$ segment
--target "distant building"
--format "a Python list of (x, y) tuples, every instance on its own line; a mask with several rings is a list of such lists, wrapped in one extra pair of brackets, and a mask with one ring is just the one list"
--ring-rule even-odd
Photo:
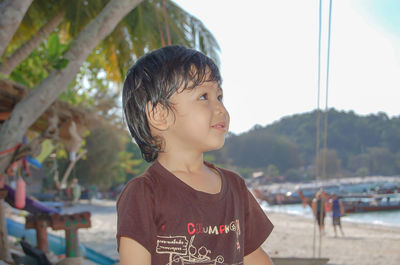
[(252, 175), (253, 178), (257, 178), (262, 177), (264, 176), (264, 172), (263, 171), (259, 171), (257, 172), (253, 172)]

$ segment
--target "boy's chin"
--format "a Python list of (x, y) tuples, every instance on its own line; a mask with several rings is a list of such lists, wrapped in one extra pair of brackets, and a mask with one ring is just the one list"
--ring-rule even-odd
[(220, 149), (224, 146), (224, 142), (218, 144), (216, 144), (212, 146), (211, 146), (204, 151), (205, 152), (215, 151)]

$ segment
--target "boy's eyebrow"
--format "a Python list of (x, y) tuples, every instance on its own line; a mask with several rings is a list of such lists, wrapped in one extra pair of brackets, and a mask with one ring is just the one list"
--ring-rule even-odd
[(217, 84), (216, 86), (217, 92), (221, 92), (222, 94), (223, 90), (220, 85)]
[[(223, 93), (223, 89), (218, 85), (215, 86), (217, 91), (218, 92), (219, 92)], [(204, 89), (214, 88), (214, 86), (215, 85), (208, 85), (210, 86), (201, 87)]]

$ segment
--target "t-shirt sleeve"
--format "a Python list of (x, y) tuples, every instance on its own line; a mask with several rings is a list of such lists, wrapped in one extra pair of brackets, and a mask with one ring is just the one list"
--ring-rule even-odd
[(244, 255), (250, 254), (262, 245), (272, 231), (273, 225), (260, 206), (254, 197), (246, 187), (247, 199), (245, 205), (245, 239), (244, 237), (245, 242)]
[(153, 249), (155, 249), (156, 228), (154, 214), (154, 194), (150, 184), (145, 178), (141, 177), (128, 183), (122, 192), (117, 202), (117, 239), (118, 249), (119, 251), (120, 237), (128, 237), (138, 242), (151, 253)]

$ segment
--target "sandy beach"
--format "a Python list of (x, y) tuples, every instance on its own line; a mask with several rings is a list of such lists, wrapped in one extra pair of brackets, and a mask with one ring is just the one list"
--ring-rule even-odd
[[(326, 257), (330, 259), (328, 264), (333, 265), (400, 265), (400, 227), (393, 227), (363, 224), (343, 222), (343, 226), (346, 236), (335, 238), (332, 227), (330, 218), (326, 218), (326, 232), (322, 239), (321, 257)], [(271, 235), (263, 245), (263, 247), (272, 257), (294, 257), (309, 258), (313, 256), (313, 244), (314, 224), (312, 218), (280, 213), (266, 212), (275, 227)], [(93, 226), (89, 229), (83, 229), (79, 230), (79, 237), (81, 242), (97, 251), (115, 259), (119, 258), (116, 248), (116, 241), (115, 237), (116, 229), (116, 214), (114, 201), (102, 201), (98, 200), (91, 204), (83, 201), (79, 204), (71, 207), (66, 208), (66, 212), (91, 211), (92, 215), (91, 220)], [(58, 231), (53, 233), (63, 237), (64, 232)], [(18, 218), (22, 223), (24, 218)], [(318, 248), (315, 254), (318, 255)]]
[[(321, 256), (330, 258), (329, 265), (400, 265), (400, 227), (393, 227), (363, 224), (343, 222), (345, 237), (341, 237), (335, 238), (332, 227), (330, 218), (326, 218), (326, 233), (322, 239)], [(313, 244), (314, 224), (311, 218), (280, 213), (276, 213), (268, 212), (267, 214), (275, 226), (274, 230), (268, 239), (262, 246), (271, 256), (278, 257), (299, 257), (308, 258), (313, 256)], [(109, 201), (99, 202), (89, 205), (84, 203), (76, 207), (82, 210), (92, 210), (92, 229), (80, 229), (80, 240), (96, 250), (112, 257), (118, 260), (118, 254), (116, 250), (115, 231), (116, 227), (115, 202)], [(75, 206), (69, 210), (76, 210)], [(318, 248), (315, 254), (318, 255)]]
[[(325, 234), (322, 238), (321, 257), (326, 257), (330, 259), (328, 264), (335, 265), (400, 265), (400, 227), (391, 227), (343, 222), (342, 225), (345, 233), (345, 237), (340, 237), (335, 238), (330, 218), (328, 217), (326, 225)], [(313, 257), (314, 222), (311, 218), (278, 213), (273, 213), (269, 212), (267, 214), (275, 227), (271, 235), (263, 245), (263, 247), (271, 256), (278, 257)], [(316, 239), (317, 245), (319, 241), (319, 235)], [(315, 254), (318, 256), (318, 247)]]

